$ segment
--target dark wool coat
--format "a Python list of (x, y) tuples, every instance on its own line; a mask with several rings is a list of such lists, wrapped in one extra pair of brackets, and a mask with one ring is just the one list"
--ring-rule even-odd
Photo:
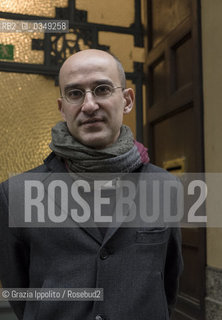
[[(104, 237), (97, 228), (8, 228), (8, 197), (16, 197), (16, 189), (12, 194), (8, 194), (8, 180), (0, 185), (0, 278), (4, 287), (27, 288), (104, 288), (104, 301), (98, 301), (17, 301), (11, 302), (14, 311), (20, 320), (110, 320), (168, 320), (175, 301), (178, 288), (178, 282), (183, 266), (181, 250), (181, 238), (180, 229), (164, 227), (123, 228), (119, 225), (108, 229)], [(31, 171), (35, 173), (67, 172), (65, 166), (53, 153), (46, 160), (43, 165)], [(163, 179), (172, 179), (172, 176), (163, 170), (151, 164), (145, 164), (137, 172), (163, 173)], [(22, 181), (23, 174), (15, 178)], [(16, 214), (20, 214), (18, 206)]]

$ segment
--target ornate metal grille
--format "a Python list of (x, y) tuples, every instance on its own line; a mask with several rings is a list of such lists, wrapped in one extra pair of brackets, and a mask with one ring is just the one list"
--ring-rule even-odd
[[(98, 41), (98, 35), (100, 31), (120, 33), (134, 36), (134, 45), (138, 47), (143, 47), (143, 26), (141, 20), (141, 0), (134, 0), (135, 14), (133, 23), (128, 27), (124, 27), (101, 24), (87, 22), (87, 11), (76, 9), (76, 0), (69, 0), (67, 8), (56, 8), (56, 14), (54, 19), (63, 20), (69, 20), (69, 33), (44, 33), (44, 39), (32, 39), (32, 50), (44, 50), (44, 64), (35, 64), (23, 63), (0, 61), (0, 71), (9, 72), (14, 72), (38, 74), (54, 77), (56, 84), (58, 83), (57, 79), (59, 69), (64, 60), (70, 55), (80, 50), (80, 41), (90, 48), (95, 48), (109, 51), (109, 47), (107, 46), (100, 45)], [(136, 104), (137, 108), (136, 117), (136, 127), (137, 139), (141, 141), (143, 140), (143, 111), (142, 112), (143, 96), (142, 88), (143, 80), (143, 63), (134, 62), (134, 68), (133, 72), (126, 72), (126, 78), (130, 80), (135, 84), (136, 90)], [(53, 18), (39, 16), (0, 12), (0, 18), (14, 20), (49, 20)], [(75, 36), (71, 41), (68, 36), (71, 34)]]

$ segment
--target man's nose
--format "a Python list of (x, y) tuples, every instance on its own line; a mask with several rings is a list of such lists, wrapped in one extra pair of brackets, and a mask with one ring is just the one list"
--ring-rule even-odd
[(82, 105), (82, 111), (90, 114), (94, 112), (98, 109), (99, 109), (99, 107), (96, 101), (95, 97), (91, 91), (87, 91), (85, 94), (85, 95)]

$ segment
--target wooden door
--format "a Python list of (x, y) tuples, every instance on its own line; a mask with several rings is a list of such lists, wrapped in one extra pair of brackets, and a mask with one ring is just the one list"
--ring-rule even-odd
[[(176, 170), (190, 172), (200, 172), (204, 171), (203, 162), (203, 139), (202, 98), (201, 58), (200, 39), (200, 6), (198, 0), (147, 0), (148, 32), (147, 37), (148, 41), (146, 62), (147, 84), (147, 130), (146, 135), (152, 162), (169, 170)], [(175, 320), (204, 320), (205, 274), (205, 230), (201, 228), (186, 229), (182, 229), (183, 239), (183, 254), (185, 267), (180, 286), (180, 290), (175, 315)]]

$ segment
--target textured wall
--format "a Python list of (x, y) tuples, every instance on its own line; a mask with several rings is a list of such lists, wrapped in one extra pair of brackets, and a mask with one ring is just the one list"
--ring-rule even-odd
[(1, 99), (0, 109), (1, 117), (0, 154), (1, 180), (6, 179), (8, 174), (20, 172), (31, 168), (38, 165), (49, 152), (48, 145), (50, 141), (50, 129), (57, 121), (61, 120), (60, 113), (58, 112), (56, 100), (59, 94), (58, 86), (55, 88), (54, 81), (39, 75), (33, 75), (10, 73), (4, 73), (0, 73), (1, 93), (0, 91)]
[[(202, 0), (202, 31), (203, 75), (204, 97), (204, 112), (205, 164), (205, 170), (208, 172), (222, 172), (222, 149), (221, 145), (222, 135), (222, 127), (221, 123), (222, 113), (221, 103), (222, 99), (221, 81), (222, 75), (221, 61), (222, 51), (222, 44), (220, 40), (222, 35), (222, 22), (221, 18), (222, 4), (221, 0), (215, 0), (210, 2), (207, 0)], [(222, 279), (222, 228), (207, 228), (207, 263), (208, 267), (206, 271), (207, 279), (206, 306), (206, 320), (220, 320), (222, 311), (222, 293), (221, 289)], [(221, 198), (221, 182), (217, 186), (215, 183), (211, 186), (214, 192), (208, 196), (206, 206), (207, 215), (210, 217), (212, 212), (217, 215), (218, 219), (222, 219), (222, 213), (221, 201), (216, 200)]]
[[(59, 95), (58, 87), (54, 87), (54, 80), (40, 75), (32, 75), (0, 72), (0, 79), (1, 83), (0, 92), (1, 97), (0, 112), (1, 116), (0, 155), (0, 181), (7, 179), (10, 174), (21, 172), (29, 169), (40, 164), (50, 151), (48, 147), (51, 135), (51, 128), (57, 121), (61, 120), (60, 113), (58, 112), (56, 99)], [(134, 0), (76, 0), (77, 9), (88, 10), (88, 21), (91, 22), (122, 26), (127, 27), (134, 21)], [(110, 46), (113, 53), (117, 55), (122, 62), (126, 71), (132, 72), (133, 68), (133, 61), (144, 62), (144, 48), (135, 48), (132, 36), (113, 33), (100, 32), (99, 37), (100, 44)], [(52, 18), (55, 16), (55, 7), (67, 7), (68, 0), (2, 0), (0, 3), (0, 11), (27, 14), (48, 16)], [(14, 61), (28, 63), (43, 63), (43, 52), (31, 50), (31, 39), (43, 37), (43, 35), (38, 33), (24, 33), (14, 34), (6, 33), (1, 35), (1, 39), (0, 43), (7, 44), (11, 44), (15, 45)], [(133, 111), (129, 115), (124, 118), (124, 123), (130, 126), (135, 134), (136, 130), (136, 105)], [(129, 80), (127, 84), (129, 88), (134, 86)]]
[[(222, 149), (221, 145), (222, 135), (222, 124), (221, 126), (222, 112), (221, 104), (222, 98), (221, 82), (222, 76), (221, 60), (222, 52), (222, 44), (220, 40), (222, 35), (222, 22), (221, 18), (222, 6), (222, 2), (218, 0), (209, 3), (209, 0), (202, 0), (202, 36), (203, 58), (203, 74), (204, 96), (204, 112), (205, 142), (205, 168), (207, 172), (222, 172)], [(222, 228), (211, 229), (213, 228), (207, 230), (207, 264), (213, 267), (222, 268)], [(212, 210), (215, 213), (222, 219), (222, 208), (215, 203), (215, 198), (221, 198), (221, 185), (219, 186), (214, 185), (215, 195), (208, 198), (206, 206), (209, 217)]]

